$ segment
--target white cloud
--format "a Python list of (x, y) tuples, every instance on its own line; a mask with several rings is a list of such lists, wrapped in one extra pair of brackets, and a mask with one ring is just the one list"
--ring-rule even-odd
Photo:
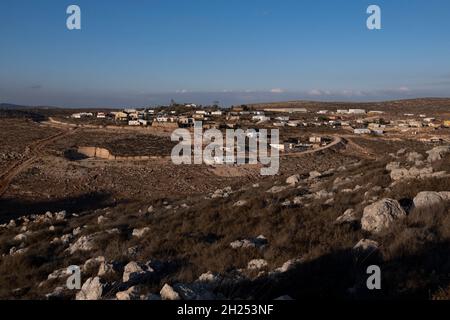
[(410, 90), (408, 87), (404, 86), (401, 87), (397, 89), (399, 90), (397, 91), (402, 92), (409, 92)]
[(310, 90), (308, 93), (309, 95), (314, 96), (321, 96), (327, 94), (326, 92), (318, 89), (312, 89), (314, 90)]
[(269, 91), (272, 93), (284, 93), (285, 91), (283, 89), (279, 88), (274, 88)]

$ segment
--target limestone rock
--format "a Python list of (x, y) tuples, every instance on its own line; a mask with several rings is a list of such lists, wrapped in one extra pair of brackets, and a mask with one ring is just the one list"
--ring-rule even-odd
[(154, 271), (155, 270), (148, 265), (149, 264), (144, 264), (132, 261), (127, 264), (124, 269), (123, 276), (123, 282), (136, 282), (141, 280), (151, 275)]
[(364, 212), (361, 221), (361, 226), (363, 230), (377, 233), (382, 231), (390, 227), (393, 222), (398, 219), (405, 217), (406, 213), (397, 200), (389, 199), (383, 199), (364, 208)]
[(150, 231), (150, 228), (149, 227), (145, 227), (143, 228), (137, 229), (137, 228), (133, 230), (132, 235), (134, 237), (141, 238), (145, 234)]
[(94, 249), (94, 242), (95, 236), (98, 234), (90, 234), (92, 235), (81, 236), (76, 242), (69, 246), (68, 251), (72, 254), (76, 252), (77, 251), (89, 251), (93, 249)]
[(444, 209), (444, 205), (447, 200), (448, 195), (450, 192), (438, 192), (424, 191), (417, 194), (413, 201), (415, 209), (424, 210), (433, 210)]
[(296, 174), (291, 176), (286, 179), (286, 183), (290, 185), (295, 185), (299, 183), (300, 181), (300, 175), (298, 174)]
[(16, 235), (13, 239), (14, 241), (18, 241), (22, 242), (26, 240), (27, 239), (27, 235), (25, 234), (20, 234)]
[(138, 290), (133, 286), (128, 289), (129, 290), (118, 292), (117, 291), (116, 295), (117, 300), (139, 300), (140, 298), (140, 296)]
[(210, 271), (209, 271), (205, 273), (201, 274), (197, 281), (201, 282), (212, 283), (216, 283), (220, 281), (221, 279), (221, 277), (215, 274)]
[(181, 298), (179, 294), (168, 284), (165, 284), (161, 290), (160, 293), (162, 301), (163, 300), (181, 300)]
[(323, 175), (320, 172), (316, 171), (311, 171), (310, 173), (309, 171), (309, 175), (310, 179), (313, 179), (321, 177)]
[(450, 146), (439, 146), (427, 151), (428, 156), (427, 161), (430, 162), (434, 162), (443, 159), (446, 154), (450, 153)]
[(262, 235), (261, 235), (256, 238), (250, 239), (246, 239), (233, 241), (230, 245), (233, 249), (244, 248), (257, 248), (261, 249), (265, 247), (266, 246), (268, 242), (266, 238)]
[(90, 269), (98, 268), (100, 265), (100, 264), (105, 262), (106, 261), (104, 256), (100, 256), (86, 260), (82, 268), (83, 271), (86, 271)]
[(248, 263), (247, 268), (251, 270), (257, 270), (262, 269), (267, 267), (268, 265), (267, 261), (263, 259), (253, 259)]
[(83, 285), (80, 292), (78, 292), (76, 296), (76, 300), (99, 300), (102, 296), (103, 292), (105, 288), (105, 284), (102, 283), (99, 277), (94, 277), (96, 278), (91, 278), (87, 279), (85, 283)]
[(407, 161), (413, 163), (417, 162), (415, 161), (419, 161), (423, 160), (424, 156), (416, 152), (409, 152), (407, 156)]

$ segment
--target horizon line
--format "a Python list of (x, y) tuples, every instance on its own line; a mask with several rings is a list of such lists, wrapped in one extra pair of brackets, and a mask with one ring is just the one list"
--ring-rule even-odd
[[(418, 96), (416, 97), (402, 98), (396, 99), (359, 101), (341, 100), (320, 100), (308, 99), (288, 100), (268, 101), (234, 104), (227, 106), (218, 106), (221, 108), (230, 108), (234, 106), (239, 106), (244, 105), (251, 106), (265, 104), (288, 103), (315, 103), (334, 104), (365, 104), (382, 103), (397, 102), (417, 100), (450, 100), (450, 97), (425, 97)], [(7, 102), (0, 102), (0, 106), (6, 109), (10, 106), (15, 108), (34, 109), (89, 109), (119, 109), (122, 107), (106, 106), (77, 106), (71, 107), (67, 106), (45, 105), (29, 105)], [(149, 108), (166, 107), (170, 105), (158, 104), (148, 106), (142, 105), (124, 105), (123, 108)], [(192, 102), (182, 102), (177, 105), (188, 104), (195, 104), (198, 106), (204, 107), (213, 106), (212, 104), (204, 104)]]

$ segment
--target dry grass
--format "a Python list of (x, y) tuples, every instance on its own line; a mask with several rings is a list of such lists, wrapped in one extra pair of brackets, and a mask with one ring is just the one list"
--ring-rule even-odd
[[(245, 269), (250, 259), (266, 259), (271, 271), (291, 259), (303, 257), (303, 263), (277, 280), (264, 276), (236, 284), (224, 282), (219, 289), (227, 298), (246, 298), (269, 299), (286, 294), (294, 298), (316, 297), (323, 298), (398, 298), (449, 299), (450, 249), (450, 206), (445, 206), (411, 211), (408, 216), (380, 235), (370, 235), (351, 225), (336, 225), (332, 222), (346, 210), (352, 207), (360, 217), (367, 202), (364, 194), (376, 185), (383, 189), (375, 195), (409, 202), (420, 191), (449, 191), (450, 179), (444, 178), (404, 181), (393, 186), (384, 166), (391, 160), (385, 157), (376, 161), (366, 159), (355, 165), (348, 165), (346, 170), (321, 179), (319, 189), (331, 191), (335, 178), (352, 177), (351, 181), (340, 188), (352, 188), (358, 185), (363, 188), (351, 193), (336, 192), (333, 203), (326, 204), (324, 200), (304, 199), (300, 206), (282, 207), (283, 201), (312, 192), (311, 184), (274, 194), (265, 192), (276, 183), (282, 186), (287, 175), (261, 180), (258, 189), (246, 184), (227, 198), (205, 199), (206, 194), (197, 194), (188, 199), (167, 194), (149, 202), (140, 200), (92, 210), (82, 210), (79, 217), (57, 224), (55, 232), (39, 231), (25, 243), (29, 250), (26, 255), (2, 258), (0, 262), (0, 298), (11, 298), (15, 288), (26, 288), (19, 298), (41, 298), (53, 288), (55, 284), (37, 287), (52, 271), (74, 264), (81, 265), (89, 258), (101, 255), (118, 263), (119, 273), (107, 279), (111, 282), (120, 280), (120, 269), (130, 260), (142, 261), (159, 260), (164, 262), (165, 267), (160, 279), (142, 283), (149, 292), (158, 292), (164, 282), (192, 282), (205, 272), (210, 271), (231, 276), (239, 269)], [(95, 240), (96, 249), (89, 253), (79, 253), (69, 256), (59, 247), (48, 243), (54, 237), (69, 233), (77, 226), (86, 226), (81, 234), (101, 233)], [(382, 292), (370, 292), (365, 289), (366, 266), (377, 263), (382, 269)], [(370, 238), (379, 242), (381, 246), (379, 255), (355, 255), (351, 249), (361, 238)], [(256, 237), (263, 234), (269, 241), (265, 249), (231, 249), (231, 241)], [(17, 230), (0, 232), (0, 253), (6, 253), (14, 244), (11, 239), (16, 234)], [(151, 230), (140, 239), (131, 236), (133, 228), (147, 227)], [(130, 257), (126, 251), (135, 245), (140, 249), (135, 257)], [(434, 164), (442, 170), (448, 170), (447, 160)], [(239, 200), (245, 200), (246, 204), (240, 207), (232, 206)], [(96, 220), (101, 214), (107, 221), (99, 225)], [(154, 205), (154, 213), (146, 214), (147, 206)], [(118, 234), (107, 234), (105, 230), (119, 229)], [(96, 270), (89, 270), (84, 277), (95, 274)]]

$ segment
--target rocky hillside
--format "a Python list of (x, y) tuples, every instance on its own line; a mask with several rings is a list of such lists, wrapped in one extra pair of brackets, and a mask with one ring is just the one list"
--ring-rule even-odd
[[(450, 298), (450, 245), (450, 146), (438, 146), (426, 152), (403, 149), (380, 158), (355, 161), (323, 172), (313, 171), (308, 174), (292, 174), (238, 188), (225, 187), (209, 194), (202, 194), (183, 200), (168, 197), (151, 203), (133, 202), (79, 213), (57, 212), (23, 216), (0, 226), (0, 298), (71, 299), (169, 299), (299, 299), (305, 297), (386, 298), (404, 297), (426, 299)], [(366, 267), (372, 264), (380, 265), (382, 273), (382, 290), (373, 292), (366, 289)], [(80, 266), (82, 278), (82, 290), (70, 290), (66, 288), (67, 266)]]

